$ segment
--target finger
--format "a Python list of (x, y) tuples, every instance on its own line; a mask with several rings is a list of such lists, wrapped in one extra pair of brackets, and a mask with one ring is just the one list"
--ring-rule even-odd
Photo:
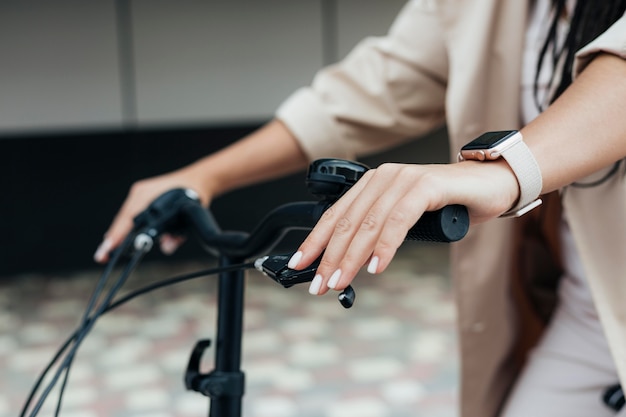
[(126, 221), (126, 219), (121, 219), (105, 233), (105, 237), (94, 253), (94, 260), (98, 263), (106, 263), (109, 259), (110, 253), (119, 246), (124, 238), (132, 228), (132, 221)]
[(104, 263), (108, 262), (110, 251), (114, 248), (113, 241), (110, 239), (105, 237), (96, 250), (93, 257), (95, 262), (100, 263)]
[(425, 200), (414, 194), (409, 193), (395, 205), (387, 218), (373, 250), (372, 259), (368, 267), (368, 272), (375, 274), (379, 273), (385, 270), (395, 255), (399, 247), (403, 243), (409, 229), (416, 223), (427, 208)]
[[(323, 225), (323, 241), (318, 244), (322, 247), (327, 246), (318, 267), (316, 279), (311, 284), (309, 292), (315, 295), (321, 295), (327, 293), (329, 281), (332, 287), (342, 279), (342, 271), (337, 267), (348, 247), (356, 230), (367, 212), (367, 207), (371, 205), (376, 198), (376, 193), (364, 191), (370, 189), (372, 180), (368, 178), (367, 182), (363, 182), (359, 188), (355, 189), (353, 193), (344, 200), (338, 210), (332, 213), (332, 217), (328, 223)], [(303, 246), (305, 249), (308, 242), (304, 242)], [(316, 237), (315, 233), (312, 238)]]
[(336, 202), (323, 213), (321, 217), (288, 263), (288, 267), (294, 269), (300, 269), (309, 265), (318, 258), (326, 246), (337, 222), (349, 207), (358, 194), (366, 185), (371, 175), (368, 171), (357, 183)]
[[(402, 166), (394, 164), (385, 164), (376, 170), (367, 184), (350, 205), (345, 215), (337, 223), (318, 268), (318, 273), (322, 278), (319, 294), (323, 294), (327, 288), (339, 289), (343, 288), (352, 281), (358, 271), (368, 259), (372, 251), (379, 232), (386, 217), (386, 213), (393, 205), (395, 200), (401, 197), (410, 184), (406, 181), (398, 180), (398, 176), (404, 177)], [(362, 249), (349, 251), (350, 247), (355, 241), (362, 239)], [(359, 238), (355, 236), (360, 232)]]
[[(374, 259), (373, 252), (382, 231), (389, 218), (393, 214), (398, 202), (403, 199), (412, 186), (411, 172), (403, 168), (394, 167), (390, 173), (382, 172), (378, 182), (376, 176), (370, 181), (367, 191), (373, 193), (370, 198), (362, 194), (363, 199), (355, 201), (354, 207), (360, 206), (367, 211), (359, 225), (355, 224), (356, 228), (343, 255), (339, 261), (340, 276), (333, 275), (328, 283), (329, 288), (342, 290), (354, 279), (360, 268), (368, 262), (378, 262), (378, 259)], [(327, 249), (327, 253), (335, 254), (334, 235)]]
[(176, 236), (169, 234), (164, 234), (160, 239), (160, 248), (162, 252), (166, 255), (171, 255), (185, 242), (186, 238), (182, 236)]
[(109, 259), (111, 251), (118, 247), (126, 236), (133, 228), (133, 217), (130, 212), (131, 210), (128, 197), (118, 212), (109, 228), (105, 233), (103, 242), (98, 247), (94, 255), (94, 260), (98, 263), (106, 263)]
[[(315, 256), (319, 256), (324, 248), (331, 247), (331, 243), (337, 234), (350, 233), (350, 222), (348, 218), (338, 214), (345, 211), (341, 208), (333, 207), (332, 210), (325, 219), (326, 223), (322, 224), (316, 233), (309, 236), (302, 246), (301, 253)], [(335, 252), (331, 255), (325, 251), (317, 269), (317, 273), (309, 288), (309, 292), (314, 295), (321, 295), (326, 293), (328, 289), (327, 284), (329, 280), (337, 281), (341, 272), (334, 266), (338, 264), (335, 259), (340, 259)], [(340, 251), (335, 243), (335, 247), (331, 249), (333, 251)], [(310, 245), (314, 245), (314, 249), (310, 249)]]

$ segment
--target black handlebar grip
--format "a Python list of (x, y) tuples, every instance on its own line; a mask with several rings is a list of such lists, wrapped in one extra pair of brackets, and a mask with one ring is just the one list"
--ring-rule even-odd
[(418, 221), (408, 232), (405, 240), (414, 240), (434, 242), (454, 242), (463, 238), (467, 233), (469, 226), (469, 216), (466, 207), (461, 205), (450, 205), (436, 211), (429, 212), (425, 212)]

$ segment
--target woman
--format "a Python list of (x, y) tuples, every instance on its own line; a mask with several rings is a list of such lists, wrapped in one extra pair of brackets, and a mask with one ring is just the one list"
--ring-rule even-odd
[[(612, 2), (547, 3), (488, 0), (414, 0), (408, 3), (385, 38), (364, 40), (343, 62), (319, 72), (311, 87), (297, 91), (279, 109), (274, 121), (236, 144), (173, 173), (135, 183), (95, 256), (101, 263), (130, 229), (132, 217), (157, 195), (170, 188), (181, 186), (197, 189), (206, 205), (216, 195), (254, 181), (272, 178), (304, 168), (310, 160), (328, 156), (350, 158), (388, 147), (447, 123), (453, 160), (461, 147), (485, 132), (520, 128), (541, 184), (536, 193), (546, 194), (574, 183), (598, 182), (593, 188), (567, 187), (553, 205), (545, 205), (516, 220), (497, 218), (518, 204), (519, 197), (529, 192), (503, 158), (488, 163), (471, 160), (449, 165), (424, 166), (388, 164), (370, 172), (327, 213), (299, 249), (290, 266), (303, 268), (327, 248), (309, 292), (319, 294), (344, 288), (364, 264), (371, 273), (381, 273), (389, 263), (407, 230), (424, 212), (451, 203), (467, 205), (473, 224), (467, 237), (453, 246), (452, 257), (458, 307), (461, 362), (461, 415), (465, 417), (613, 415), (599, 400), (605, 387), (618, 381), (626, 383), (626, 309), (622, 300), (626, 290), (626, 280), (620, 279), (626, 268), (626, 192), (622, 173), (606, 174), (614, 164), (626, 156), (626, 22), (623, 5)], [(562, 251), (566, 282), (586, 283), (580, 294), (594, 309), (586, 321), (573, 320), (561, 306), (555, 312), (535, 296), (534, 287), (520, 275), (545, 251), (534, 249), (547, 241), (558, 263)], [(537, 118), (521, 109), (529, 107), (527, 97), (529, 57), (537, 57), (550, 76), (531, 77), (540, 105), (559, 97)], [(542, 228), (529, 239), (528, 224), (538, 217)], [(558, 227), (560, 199), (566, 212), (564, 227)], [(576, 306), (575, 292), (565, 292), (566, 306)], [(171, 237), (161, 243), (167, 252), (178, 244)], [(552, 289), (561, 271), (544, 277)], [(565, 249), (559, 249), (553, 236), (564, 236)], [(552, 54), (566, 44), (565, 55)], [(234, 163), (244, 168), (235, 172), (228, 168)], [(588, 22), (600, 22), (599, 26), (589, 29)], [(269, 146), (278, 152), (261, 152)], [(546, 319), (552, 322), (544, 333)], [(579, 351), (581, 342), (591, 342)], [(537, 345), (531, 357), (526, 352)]]

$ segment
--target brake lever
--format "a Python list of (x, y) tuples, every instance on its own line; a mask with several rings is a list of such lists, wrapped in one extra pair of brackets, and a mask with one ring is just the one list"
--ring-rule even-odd
[[(308, 266), (301, 270), (290, 269), (287, 265), (292, 255), (271, 255), (260, 258), (255, 261), (255, 268), (281, 285), (285, 288), (289, 288), (294, 285), (312, 281), (316, 274), (319, 264), (321, 260), (321, 256)], [(339, 294), (338, 299), (344, 308), (350, 308), (354, 303), (356, 295), (354, 289), (349, 285)]]
[(136, 216), (133, 220), (134, 226), (134, 230), (154, 238), (167, 230), (175, 233), (184, 230), (184, 226), (181, 222), (181, 218), (180, 211), (183, 206), (190, 203), (200, 205), (200, 200), (198, 195), (194, 190), (178, 188), (170, 190), (162, 194), (158, 197), (143, 211)]
[(157, 237), (166, 232), (176, 236), (184, 236), (186, 233), (184, 220), (181, 216), (181, 209), (186, 206), (193, 205), (201, 206), (200, 200), (198, 195), (194, 190), (178, 188), (172, 189), (162, 194), (151, 202), (149, 206), (133, 218), (133, 228), (128, 236), (133, 240), (131, 244), (124, 248), (118, 247), (111, 251), (111, 257), (116, 256), (116, 253), (122, 251), (121, 256), (128, 257), (137, 251), (149, 252), (154, 245)]

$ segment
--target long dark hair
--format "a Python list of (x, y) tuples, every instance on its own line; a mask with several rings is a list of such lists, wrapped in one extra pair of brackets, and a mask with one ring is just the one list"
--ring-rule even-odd
[(554, 13), (545, 42), (539, 56), (535, 81), (535, 96), (541, 111), (543, 106), (537, 95), (538, 76), (546, 60), (551, 60), (552, 68), (560, 68), (561, 74), (553, 74), (548, 90), (554, 92), (548, 99), (549, 104), (555, 101), (572, 82), (572, 69), (575, 53), (605, 31), (623, 15), (626, 9), (626, 0), (577, 0), (575, 8), (571, 15), (569, 31), (563, 41), (559, 45), (558, 32), (559, 19), (567, 13), (566, 8), (567, 0), (552, 0)]
[[(559, 42), (558, 29), (560, 19), (567, 13), (566, 6), (567, 0), (552, 0), (553, 14), (546, 40), (540, 52), (536, 72), (534, 86), (534, 95), (539, 111), (544, 111), (546, 99), (549, 105), (556, 100), (568, 87), (572, 82), (573, 77), (572, 70), (575, 54), (580, 49), (592, 41), (605, 31), (623, 15), (626, 9), (626, 0), (576, 0), (576, 5), (571, 16), (569, 30), (562, 43)], [(539, 75), (546, 60), (551, 60), (550, 64), (554, 71), (551, 76), (547, 91), (550, 96), (546, 98), (540, 98), (538, 93)], [(601, 184), (617, 172), (622, 161), (618, 161), (607, 174), (598, 180), (590, 183), (573, 183), (574, 186), (586, 188)]]

